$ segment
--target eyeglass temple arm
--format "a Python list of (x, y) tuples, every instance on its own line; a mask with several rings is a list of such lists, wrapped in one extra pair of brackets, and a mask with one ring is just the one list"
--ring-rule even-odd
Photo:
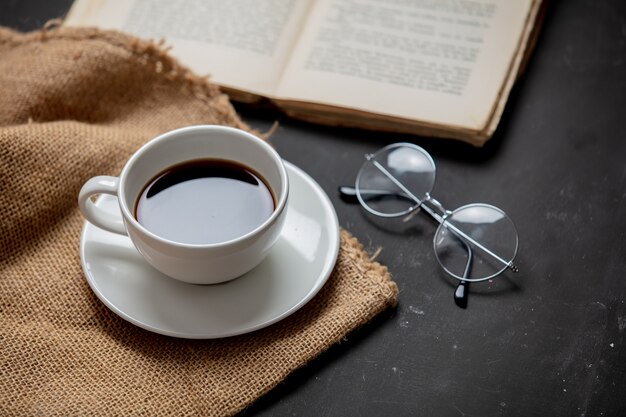
[[(399, 195), (417, 203), (416, 208), (420, 207), (430, 215), (434, 219), (441, 224), (445, 223), (445, 226), (449, 228), (454, 234), (466, 241), (471, 243), (509, 268), (514, 272), (519, 272), (518, 268), (511, 262), (506, 261), (470, 237), (445, 219), (434, 210), (407, 190), (402, 194), (395, 193), (385, 190), (366, 189), (361, 191), (361, 195), (373, 197), (380, 196)], [(356, 188), (351, 186), (340, 186), (338, 190), (342, 199), (348, 203), (358, 203)]]
[(343, 185), (345, 186), (339, 186), (338, 189), (341, 198), (344, 202), (353, 204), (359, 202), (357, 197), (356, 188), (351, 186), (347, 186)]
[(464, 279), (460, 280), (454, 293), (454, 298), (455, 304), (459, 307), (464, 309), (467, 307), (467, 303), (469, 290), (469, 281), (464, 280), (469, 276), (473, 261), (473, 252), (470, 245), (463, 239), (459, 238), (459, 240), (466, 248), (468, 255), (466, 266), (463, 275)]
[(490, 250), (463, 232), (429, 207), (427, 205), (423, 205), (421, 200), (412, 193), (396, 178), (383, 166), (378, 161), (372, 160), (373, 164), (399, 188), (404, 193), (412, 199), (437, 221), (450, 229), (454, 233), (457, 235), (486, 253), (510, 269), (514, 272), (519, 272), (518, 268), (514, 265), (512, 261), (506, 261)]
[[(401, 193), (397, 193), (382, 189), (361, 189), (360, 191), (361, 197), (370, 197), (368, 198), (390, 196), (401, 197), (411, 201), (414, 201), (411, 197)], [(357, 196), (356, 187), (343, 185), (338, 187), (339, 194), (342, 200), (347, 203), (360, 203)]]

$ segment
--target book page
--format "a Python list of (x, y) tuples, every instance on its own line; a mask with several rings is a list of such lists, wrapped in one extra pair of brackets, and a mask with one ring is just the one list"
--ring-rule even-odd
[(215, 83), (228, 87), (245, 90), (261, 95), (268, 95), (273, 93), (295, 40), (298, 36), (312, 0), (104, 0), (103, 0), (76, 0), (64, 24), (76, 26), (93, 26), (124, 31), (140, 37), (158, 40), (162, 38), (172, 47), (171, 54), (200, 75), (208, 74)]
[(368, 112), (472, 129), (481, 129), (487, 124), (516, 52), (532, 0), (516, 0), (512, 2), (495, 0), (318, 0), (311, 11), (307, 25), (291, 58), (277, 92), (277, 96), (289, 100), (338, 106)]

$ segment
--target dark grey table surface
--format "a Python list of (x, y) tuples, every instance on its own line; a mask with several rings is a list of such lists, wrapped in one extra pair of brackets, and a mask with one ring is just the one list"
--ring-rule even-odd
[[(426, 415), (459, 416), (515, 415), (626, 416), (626, 2), (622, 0), (565, 0), (551, 2), (536, 50), (524, 75), (516, 85), (494, 138), (481, 150), (461, 143), (411, 136), (324, 127), (294, 121), (273, 112), (237, 107), (246, 122), (264, 131), (277, 119), (281, 126), (271, 140), (283, 157), (310, 173), (330, 195), (342, 225), (358, 237), (367, 249), (383, 248), (377, 260), (388, 266), (400, 290), (399, 303), (295, 373), (245, 411), (243, 415), (310, 416), (403, 416)], [(520, 234), (518, 261), (521, 273), (504, 275), (491, 283), (472, 285), (468, 309), (456, 308), (452, 298), (454, 283), (441, 272), (432, 249), (433, 223), (419, 216), (409, 229), (400, 229), (397, 224), (372, 222), (359, 207), (342, 203), (336, 190), (339, 185), (353, 183), (364, 154), (395, 141), (412, 141), (426, 148), (437, 162), (438, 178), (433, 194), (451, 209), (470, 202), (487, 202), (502, 208), (512, 217)], [(27, 30), (38, 28), (50, 18), (63, 16), (71, 4), (71, 0), (37, 1), (0, 1), (0, 25)]]

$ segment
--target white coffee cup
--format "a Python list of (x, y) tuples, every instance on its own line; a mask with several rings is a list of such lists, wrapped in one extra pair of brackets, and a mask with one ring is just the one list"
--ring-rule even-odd
[[(99, 176), (89, 179), (83, 186), (78, 197), (79, 207), (85, 218), (94, 225), (110, 232), (127, 235), (140, 253), (153, 267), (172, 278), (194, 284), (211, 284), (223, 282), (239, 277), (254, 268), (267, 256), (280, 234), (286, 215), (286, 206), (288, 198), (288, 176), (282, 160), (276, 151), (263, 140), (247, 132), (230, 127), (211, 125), (199, 125), (178, 129), (161, 135), (151, 140), (134, 153), (124, 166), (119, 177)], [(145, 186), (159, 173), (172, 166), (197, 159), (217, 159), (231, 161), (250, 168), (264, 179), (275, 198), (275, 209), (267, 220), (250, 232), (238, 237), (221, 243), (205, 244), (189, 244), (177, 242), (161, 237), (146, 229), (134, 216), (134, 205)], [(95, 205), (90, 198), (97, 194), (110, 194), (117, 197), (122, 218), (109, 214)]]

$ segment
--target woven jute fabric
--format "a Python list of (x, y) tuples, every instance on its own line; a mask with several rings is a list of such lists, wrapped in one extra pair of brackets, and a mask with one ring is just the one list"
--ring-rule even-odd
[(159, 45), (118, 33), (90, 29), (52, 28), (23, 35), (0, 27), (0, 415), (231, 415), (237, 413), (300, 367), (396, 301), (398, 291), (385, 268), (370, 259), (356, 239), (343, 229), (337, 266), (321, 292), (302, 309), (281, 322), (247, 335), (215, 340), (184, 340), (152, 333), (128, 323), (107, 309), (93, 294), (84, 278), (79, 257), (80, 231), (84, 221), (76, 206), (77, 194), (84, 181), (97, 174), (117, 175), (127, 158), (146, 141), (168, 130), (193, 124), (222, 124), (248, 129), (216, 86), (179, 65)]

